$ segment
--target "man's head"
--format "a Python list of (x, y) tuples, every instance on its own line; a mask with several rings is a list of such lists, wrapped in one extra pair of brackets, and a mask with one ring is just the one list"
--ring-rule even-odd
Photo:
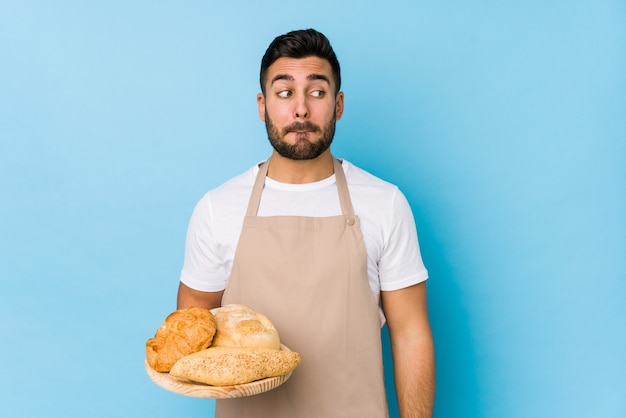
[(325, 35), (313, 29), (298, 30), (276, 37), (269, 46), (264, 55), (261, 62), (260, 76), (261, 92), (266, 93), (267, 73), (268, 69), (274, 62), (280, 58), (295, 58), (318, 57), (328, 61), (332, 69), (332, 73), (335, 86), (335, 93), (339, 92), (341, 85), (340, 65), (333, 49), (329, 41)]
[(292, 32), (278, 37), (270, 44), (261, 63), (261, 91), (257, 97), (260, 117), (265, 123), (269, 140), (275, 151), (283, 157), (294, 160), (311, 160), (330, 152), (330, 145), (335, 134), (335, 123), (343, 115), (343, 92), (339, 91), (341, 79), (337, 58), (326, 37), (313, 29)]
[(340, 75), (339, 64), (327, 38), (319, 32), (312, 30), (293, 31), (278, 37), (272, 42), (263, 58), (261, 68), (261, 83), (262, 91), (257, 97), (260, 118), (265, 122), (269, 140), (276, 152), (283, 157), (294, 160), (312, 160), (325, 153), (330, 153), (329, 148), (334, 136), (336, 121), (343, 116), (344, 93), (340, 91)]

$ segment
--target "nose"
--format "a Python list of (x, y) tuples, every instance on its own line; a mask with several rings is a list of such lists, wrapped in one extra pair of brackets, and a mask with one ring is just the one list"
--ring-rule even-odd
[(298, 119), (305, 119), (309, 117), (309, 111), (307, 103), (305, 98), (301, 96), (301, 97), (296, 100), (295, 103), (295, 117)]

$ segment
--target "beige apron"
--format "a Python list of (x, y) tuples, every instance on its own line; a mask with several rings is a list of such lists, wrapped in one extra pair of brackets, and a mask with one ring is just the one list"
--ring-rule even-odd
[(384, 384), (378, 307), (368, 283), (366, 253), (358, 218), (354, 213), (341, 163), (334, 159), (334, 170), (343, 215), (328, 217), (300, 217), (292, 216), (258, 217), (257, 213), (269, 163), (261, 165), (252, 193), (234, 259), (231, 275), (221, 304), (240, 303), (264, 314), (275, 324), (284, 345), (301, 354), (302, 362), (285, 384), (266, 393), (238, 399), (217, 400), (216, 418), (248, 418), (253, 417), (282, 418), (331, 418), (335, 417), (376, 418), (388, 417)]

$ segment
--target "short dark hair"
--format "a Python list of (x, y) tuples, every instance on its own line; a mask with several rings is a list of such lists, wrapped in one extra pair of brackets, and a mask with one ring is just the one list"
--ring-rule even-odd
[(325, 59), (330, 63), (337, 93), (340, 89), (341, 83), (340, 66), (335, 53), (329, 41), (325, 35), (313, 29), (293, 31), (275, 38), (269, 46), (264, 55), (261, 62), (260, 77), (261, 90), (265, 94), (265, 86), (267, 79), (267, 69), (277, 60), (283, 57), (299, 59), (313, 56)]

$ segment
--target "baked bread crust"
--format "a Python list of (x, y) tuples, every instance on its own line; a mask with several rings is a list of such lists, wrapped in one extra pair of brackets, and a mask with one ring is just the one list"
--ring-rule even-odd
[(178, 360), (188, 355), (207, 348), (211, 343), (216, 331), (216, 323), (212, 313), (206, 309), (198, 307), (192, 307), (178, 310), (171, 313), (157, 331), (154, 338), (149, 339), (146, 343), (146, 358), (150, 367), (159, 372), (168, 372)]
[(279, 350), (281, 346), (279, 335), (275, 327), (269, 319), (263, 315), (243, 305), (235, 304), (232, 304), (210, 310), (216, 320), (217, 330), (214, 338), (211, 347), (233, 347), (256, 348), (269, 348)]
[(299, 354), (293, 351), (262, 348), (210, 347), (182, 358), (171, 368), (170, 375), (177, 378), (206, 384), (214, 386), (228, 386), (249, 383), (257, 380), (284, 375), (293, 370), (299, 365), (301, 360)]

